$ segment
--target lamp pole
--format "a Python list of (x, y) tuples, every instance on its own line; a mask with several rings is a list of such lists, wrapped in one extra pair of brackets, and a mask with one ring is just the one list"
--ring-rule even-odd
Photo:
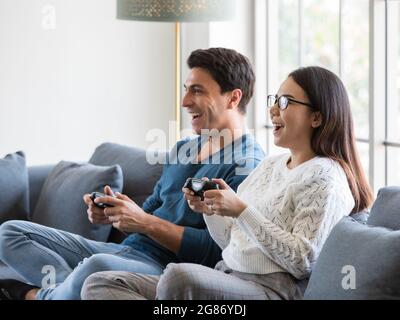
[(181, 27), (180, 22), (176, 22), (175, 25), (175, 53), (175, 106), (176, 136), (176, 140), (180, 140), (181, 122), (181, 70), (180, 66), (181, 58)]

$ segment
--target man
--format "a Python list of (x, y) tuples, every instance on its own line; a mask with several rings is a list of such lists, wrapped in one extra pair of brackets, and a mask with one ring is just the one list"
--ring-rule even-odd
[[(79, 299), (83, 283), (88, 276), (96, 272), (114, 270), (159, 275), (169, 262), (191, 262), (213, 267), (220, 257), (220, 250), (209, 235), (202, 216), (192, 211), (188, 206), (181, 191), (183, 184), (188, 177), (222, 178), (235, 190), (248, 174), (263, 158), (263, 152), (252, 136), (246, 133), (246, 106), (252, 96), (255, 78), (252, 68), (247, 58), (231, 49), (213, 48), (206, 50), (195, 50), (188, 59), (189, 74), (185, 83), (186, 92), (182, 104), (192, 118), (191, 125), (198, 137), (179, 141), (171, 152), (160, 179), (155, 186), (153, 194), (147, 199), (141, 208), (125, 195), (118, 193), (114, 195), (109, 187), (104, 188), (107, 196), (95, 201), (112, 204), (112, 208), (101, 209), (96, 207), (88, 195), (83, 196), (88, 208), (89, 220), (93, 223), (110, 223), (119, 230), (131, 234), (120, 244), (95, 242), (70, 233), (23, 221), (10, 221), (0, 226), (0, 260), (18, 272), (31, 286), (14, 280), (0, 280), (0, 296), (5, 299)], [(40, 288), (42, 276), (41, 272), (43, 265), (53, 265), (56, 270), (56, 286), (48, 288)]]

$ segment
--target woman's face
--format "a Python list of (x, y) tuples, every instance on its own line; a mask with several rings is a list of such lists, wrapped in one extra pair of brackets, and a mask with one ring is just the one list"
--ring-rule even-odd
[[(310, 107), (289, 100), (288, 106), (284, 111), (279, 108), (277, 103), (272, 107), (270, 109), (270, 115), (274, 128), (273, 132), (274, 138), (274, 142), (277, 146), (290, 149), (294, 151), (299, 150), (309, 150), (303, 148), (311, 148), (311, 139), (313, 130), (320, 125), (320, 120), (319, 112), (314, 112)], [(277, 94), (278, 97), (283, 96), (306, 103), (311, 103), (303, 89), (289, 76), (281, 85)]]

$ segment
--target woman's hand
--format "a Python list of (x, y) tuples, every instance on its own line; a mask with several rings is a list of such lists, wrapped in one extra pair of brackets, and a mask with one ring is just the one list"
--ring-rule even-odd
[(207, 215), (212, 215), (213, 213), (208, 205), (207, 206), (203, 200), (202, 202), (200, 196), (195, 196), (194, 192), (187, 188), (182, 188), (182, 192), (184, 193), (184, 196), (187, 201), (190, 208), (194, 211), (199, 213), (203, 213)]
[(211, 180), (219, 185), (219, 190), (209, 190), (204, 192), (204, 205), (208, 206), (209, 210), (212, 214), (237, 218), (247, 207), (247, 204), (243, 202), (231, 188), (226, 184), (224, 180), (220, 179), (213, 179)]

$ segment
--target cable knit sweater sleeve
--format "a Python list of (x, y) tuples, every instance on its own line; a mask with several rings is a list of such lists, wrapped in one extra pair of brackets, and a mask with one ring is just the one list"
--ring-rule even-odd
[(226, 248), (229, 243), (231, 235), (231, 230), (233, 223), (233, 219), (228, 217), (219, 216), (214, 214), (210, 216), (207, 215), (203, 215), (209, 231), (212, 238), (218, 245), (222, 250)]
[(323, 244), (332, 228), (342, 217), (350, 212), (353, 204), (340, 195), (339, 187), (323, 175), (318, 175), (305, 183), (293, 184), (289, 186), (287, 192), (290, 192), (294, 208), (293, 217), (290, 224), (286, 230), (274, 223), (254, 207), (248, 206), (237, 219), (238, 226), (242, 229), (247, 236), (255, 242), (262, 252), (277, 264), (300, 280), (310, 275), (311, 265), (316, 259)]

